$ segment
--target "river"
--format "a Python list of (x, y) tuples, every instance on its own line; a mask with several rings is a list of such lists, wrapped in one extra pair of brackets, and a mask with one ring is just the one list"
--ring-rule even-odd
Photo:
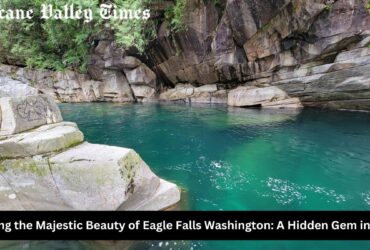
[[(97, 103), (93, 104), (60, 104), (64, 120), (76, 122), (89, 142), (127, 147), (135, 149), (156, 174), (179, 185), (182, 189), (182, 200), (177, 209), (184, 210), (370, 210), (370, 113), (334, 111), (311, 109), (301, 111), (245, 109), (222, 106), (171, 104), (118, 104)], [(135, 247), (157, 249), (175, 249), (183, 243), (185, 248), (202, 249), (263, 249), (269, 247), (283, 249), (310, 249), (314, 247), (323, 246), (347, 249), (355, 247), (370, 247), (370, 242), (301, 242), (293, 241), (273, 242), (269, 241), (261, 242), (213, 242), (201, 241), (199, 242), (143, 242)]]

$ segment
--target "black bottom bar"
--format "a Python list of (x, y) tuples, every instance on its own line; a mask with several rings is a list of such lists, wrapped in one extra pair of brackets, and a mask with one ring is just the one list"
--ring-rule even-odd
[(0, 212), (0, 240), (7, 240), (370, 240), (370, 212), (355, 211), (349, 212), (336, 211), (306, 212), (296, 211), (290, 212), (185, 212), (95, 212)]

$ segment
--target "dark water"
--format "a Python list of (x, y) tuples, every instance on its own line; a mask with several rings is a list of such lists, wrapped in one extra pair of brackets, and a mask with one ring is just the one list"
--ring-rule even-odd
[[(269, 111), (230, 108), (222, 106), (157, 105), (151, 104), (138, 105), (98, 104), (61, 104), (64, 119), (77, 122), (89, 142), (134, 148), (148, 164), (156, 174), (177, 184), (183, 188), (183, 199), (181, 209), (190, 210), (370, 210), (370, 113), (339, 112), (316, 110), (305, 110), (301, 112)], [(286, 249), (338, 248), (347, 249), (370, 247), (369, 242), (289, 242), (187, 242), (185, 248), (204, 249), (263, 249), (267, 248)], [(143, 248), (177, 249), (175, 242), (150, 242)]]

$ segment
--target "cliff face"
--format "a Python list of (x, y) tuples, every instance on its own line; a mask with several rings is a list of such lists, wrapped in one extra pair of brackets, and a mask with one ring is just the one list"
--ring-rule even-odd
[[(239, 106), (249, 103), (262, 106), (269, 102), (280, 101), (295, 106), (314, 106), (338, 109), (361, 109), (370, 110), (370, 18), (367, 0), (226, 0), (216, 7), (213, 1), (199, 0), (190, 0), (185, 15), (185, 30), (175, 33), (171, 31), (166, 20), (159, 24), (157, 39), (151, 43), (143, 55), (123, 50), (116, 45), (113, 39), (108, 38), (96, 42), (96, 46), (92, 49), (88, 75), (82, 75), (71, 72), (57, 73), (48, 71), (38, 72), (15, 68), (1, 67), (0, 74), (34, 85), (44, 93), (53, 94), (55, 98), (63, 102), (96, 101), (172, 101), (218, 103), (227, 103)], [(164, 9), (172, 2), (166, 1), (155, 9), (156, 16), (162, 16)], [(254, 92), (270, 93), (252, 102), (247, 100)], [(274, 88), (274, 95), (269, 92)], [(279, 108), (285, 106), (278, 103)]]
[(150, 63), (154, 65), (153, 69), (163, 81), (163, 86), (172, 86), (181, 83), (190, 83), (194, 85), (217, 84), (218, 89), (229, 89), (239, 85), (263, 87), (276, 86), (285, 91), (292, 97), (299, 97), (305, 105), (339, 108), (360, 108), (369, 109), (370, 91), (369, 87), (370, 57), (369, 40), (370, 19), (366, 0), (339, 0), (335, 1), (313, 0), (278, 1), (270, 0), (261, 1), (249, 0), (228, 0), (225, 8), (220, 15), (211, 3), (206, 4), (202, 1), (193, 0), (186, 21), (188, 27), (186, 31), (171, 35), (165, 22), (160, 27), (157, 40), (148, 52)]

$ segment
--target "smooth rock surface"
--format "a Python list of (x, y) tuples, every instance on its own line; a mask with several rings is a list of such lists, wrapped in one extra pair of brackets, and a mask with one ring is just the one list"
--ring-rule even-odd
[(289, 98), (287, 93), (276, 87), (254, 88), (256, 87), (238, 87), (238, 88), (230, 91), (228, 95), (228, 106), (244, 107), (262, 105), (266, 103), (276, 102), (277, 101), (281, 101)]
[(122, 63), (124, 68), (129, 69), (133, 69), (140, 66), (141, 65), (141, 61), (135, 57), (129, 56), (125, 56), (123, 59)]
[[(145, 171), (146, 188), (149, 190), (155, 190), (159, 185), (159, 180), (149, 169), (136, 153), (128, 149), (85, 143), (81, 145), (50, 158), (50, 164), (56, 184), (59, 188), (62, 197), (66, 198), (69, 206), (84, 210), (89, 209), (108, 210), (117, 209), (135, 190), (142, 183), (136, 182), (137, 174), (141, 171)], [(81, 194), (81, 189), (85, 190)]]
[(180, 193), (178, 187), (174, 184), (161, 179), (159, 185), (154, 194), (151, 195), (149, 199), (142, 196), (142, 192), (138, 192), (137, 195), (134, 195), (127, 200), (120, 209), (125, 210), (140, 210), (138, 211), (147, 210), (162, 210), (168, 208), (172, 205), (177, 203), (180, 199)]
[[(1, 176), (5, 178), (6, 181), (0, 189), (0, 196), (4, 196), (10, 191), (13, 195), (7, 197), (13, 203), (17, 202), (19, 205), (15, 210), (68, 210), (72, 209), (63, 200), (55, 183), (53, 175), (50, 170), (50, 167), (47, 158), (39, 156), (24, 158), (4, 160), (0, 162), (1, 172)], [(0, 210), (7, 210), (10, 205), (3, 201), (0, 205)], [(10, 189), (3, 193), (5, 189)]]
[(155, 93), (155, 89), (152, 88), (148, 86), (144, 85), (132, 85), (131, 87), (134, 94), (136, 98), (148, 98), (153, 97), (153, 96)]
[(3, 135), (9, 135), (22, 132), (31, 129), (35, 128), (42, 125), (56, 123), (60, 122), (63, 120), (59, 109), (55, 103), (50, 96), (46, 95), (38, 95), (34, 96), (30, 96), (10, 98), (11, 97), (0, 98), (1, 118), (0, 136)]
[(140, 65), (140, 66), (130, 70), (125, 70), (125, 72), (128, 82), (132, 85), (140, 84), (141, 85), (146, 85), (155, 88), (156, 86), (156, 77), (155, 73), (151, 70), (144, 64)]
[(83, 142), (84, 138), (82, 132), (78, 129), (76, 124), (67, 122), (58, 123), (49, 125), (45, 125), (31, 131), (28, 131), (20, 134), (12, 135), (0, 141), (0, 157), (5, 158), (11, 158), (28, 157), (52, 152), (56, 152), (76, 145), (79, 143)]
[(20, 81), (11, 79), (12, 78), (6, 77), (1, 77), (0, 75), (0, 98), (3, 97), (14, 97), (31, 95), (35, 95), (39, 93), (40, 92), (36, 89)]

